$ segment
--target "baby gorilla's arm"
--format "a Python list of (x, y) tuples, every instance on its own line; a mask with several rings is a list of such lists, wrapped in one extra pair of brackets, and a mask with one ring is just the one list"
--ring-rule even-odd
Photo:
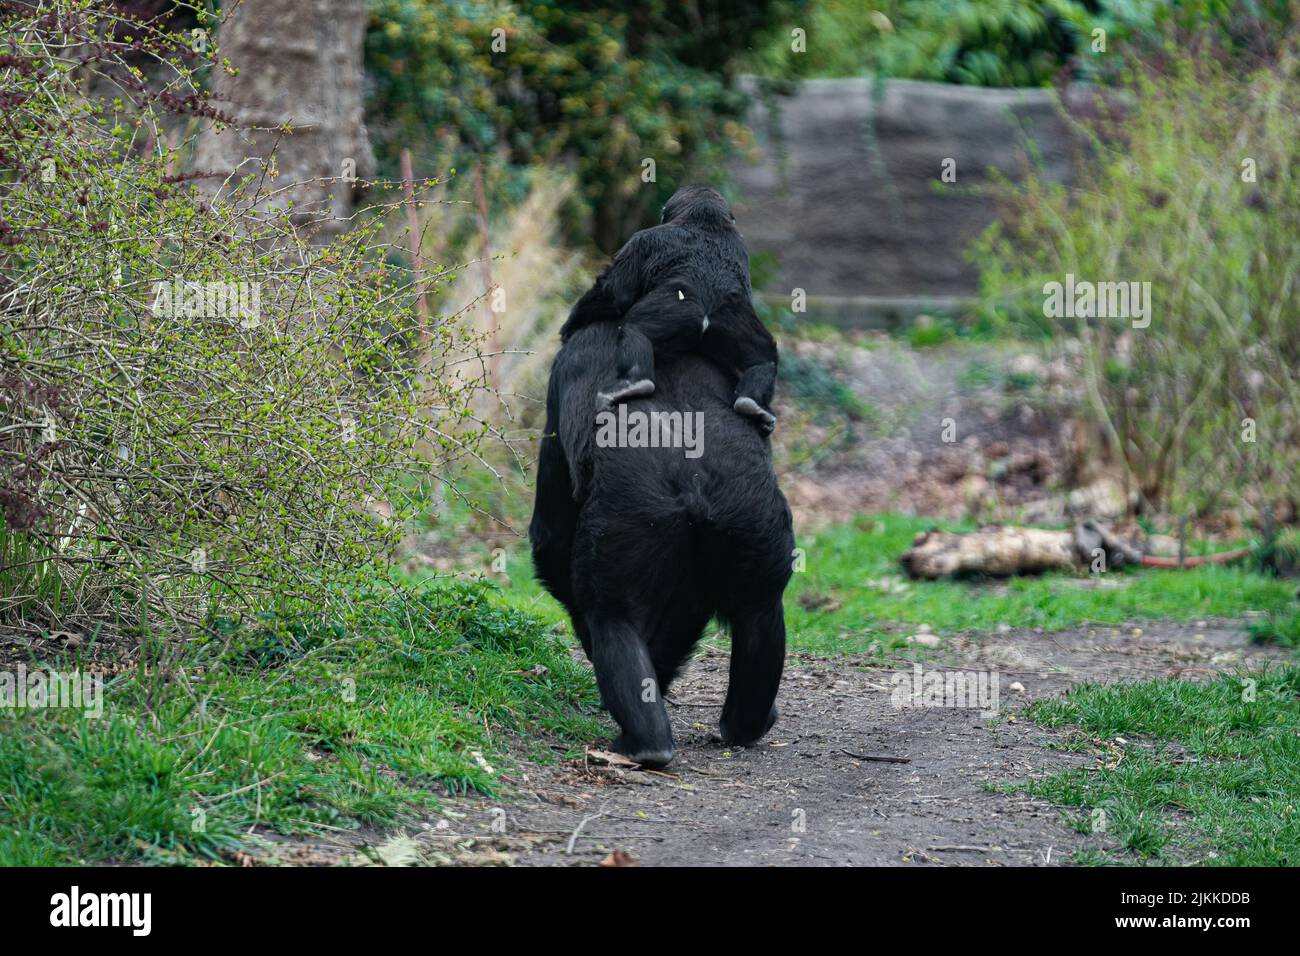
[(711, 315), (708, 333), (703, 337), (701, 352), (738, 375), (739, 379), (735, 392), (734, 411), (755, 418), (762, 429), (770, 433), (774, 428), (777, 420), (770, 410), (777, 370), (778, 352), (775, 341), (754, 312), (748, 297), (731, 299)]
[[(764, 431), (770, 433), (774, 430), (777, 419), (763, 404), (770, 404), (776, 373), (776, 363), (767, 362), (747, 368), (742, 374), (735, 392), (736, 396), (733, 409), (740, 414), (756, 418)], [(767, 401), (762, 403), (754, 396), (767, 396)]]
[(624, 324), (620, 329), (616, 355), (617, 381), (610, 387), (598, 393), (598, 399), (607, 407), (636, 398), (649, 396), (655, 392), (654, 373), (654, 356), (653, 345), (647, 337), (633, 326)]
[(590, 324), (604, 321), (619, 322), (640, 296), (643, 283), (642, 264), (646, 257), (646, 248), (650, 243), (646, 231), (634, 235), (620, 250), (586, 293), (575, 304), (560, 331), (561, 340), (566, 341), (573, 333)]
[(700, 304), (681, 289), (669, 284), (650, 292), (636, 303), (626, 314), (621, 325), (616, 362), (618, 381), (598, 396), (607, 406), (654, 393), (654, 379), (655, 359), (670, 360), (697, 348), (708, 321)]

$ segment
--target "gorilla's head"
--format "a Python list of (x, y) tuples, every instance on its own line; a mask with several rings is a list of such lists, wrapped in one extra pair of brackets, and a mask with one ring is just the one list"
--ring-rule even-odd
[(725, 199), (715, 188), (702, 185), (689, 185), (678, 188), (662, 209), (661, 223), (687, 224), (701, 226), (734, 227), (735, 219)]

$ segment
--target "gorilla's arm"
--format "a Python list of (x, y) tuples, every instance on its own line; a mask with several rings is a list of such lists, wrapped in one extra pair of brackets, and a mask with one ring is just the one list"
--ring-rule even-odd
[[(760, 418), (769, 426), (776, 422), (765, 410), (771, 407), (779, 357), (776, 342), (756, 314), (749, 296), (733, 296), (709, 316), (709, 327), (702, 337), (699, 352), (739, 377), (735, 394), (737, 411)], [(751, 408), (744, 399), (748, 399), (759, 408)]]
[(575, 304), (560, 331), (561, 341), (566, 341), (571, 334), (586, 326), (598, 321), (619, 321), (644, 292), (646, 255), (653, 244), (652, 238), (647, 235), (651, 230), (644, 230), (633, 235), (598, 277), (593, 285)]
[(573, 538), (578, 512), (575, 494), (582, 492), (577, 479), (583, 472), (577, 472), (572, 478), (566, 455), (566, 450), (560, 440), (558, 415), (548, 415), (545, 434), (542, 439), (538, 462), (534, 512), (530, 524), (529, 533), (537, 576), (552, 594), (568, 606), (572, 603), (571, 563)]
[(740, 414), (757, 419), (763, 430), (771, 432), (777, 421), (770, 411), (777, 371), (778, 350), (774, 339), (758, 318), (747, 295), (733, 296), (708, 316), (688, 288), (669, 282), (650, 292), (627, 313), (620, 328), (616, 361), (618, 382), (598, 396), (607, 405), (654, 393), (655, 363), (669, 361), (691, 352), (702, 354), (737, 379), (732, 408)]
[(566, 341), (552, 363), (547, 395), (546, 431), (539, 456), (538, 495), (554, 502), (533, 532), (543, 540), (563, 540), (563, 534), (551, 535), (546, 516), (560, 515), (563, 520), (557, 523), (563, 528), (576, 521), (576, 505), (585, 499), (591, 474), (597, 387), (615, 360), (617, 334), (613, 326), (590, 328)]
[(653, 393), (656, 360), (670, 361), (698, 349), (706, 322), (704, 309), (688, 286), (669, 279), (650, 291), (627, 312), (621, 324), (616, 361), (616, 373), (620, 383), (607, 393), (602, 393), (602, 399), (610, 403)]

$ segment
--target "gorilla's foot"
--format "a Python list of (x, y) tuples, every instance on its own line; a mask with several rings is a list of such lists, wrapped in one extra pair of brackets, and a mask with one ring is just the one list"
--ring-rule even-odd
[(725, 744), (736, 746), (745, 746), (755, 743), (765, 735), (776, 722), (778, 715), (778, 708), (773, 703), (763, 723), (753, 723), (743, 720), (734, 722), (725, 718), (720, 722), (720, 734)]
[(655, 383), (649, 379), (642, 379), (634, 382), (618, 382), (610, 391), (598, 393), (597, 398), (607, 408), (634, 398), (647, 397), (655, 393)]
[(777, 420), (775, 416), (765, 409), (749, 396), (741, 396), (734, 401), (733, 410), (744, 416), (756, 418), (760, 427), (764, 432), (769, 434), (774, 430)]
[(660, 768), (669, 764), (675, 754), (671, 743), (665, 747), (651, 744), (636, 744), (628, 741), (626, 735), (620, 735), (613, 743), (612, 747), (614, 751), (643, 766), (654, 768)]

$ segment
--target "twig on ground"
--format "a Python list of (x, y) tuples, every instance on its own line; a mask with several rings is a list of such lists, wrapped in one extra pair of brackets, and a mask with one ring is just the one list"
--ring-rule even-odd
[(927, 847), (928, 850), (937, 852), (946, 851), (991, 852), (998, 848), (986, 846), (964, 845), (935, 845)]
[(842, 753), (856, 759), (875, 762), (899, 763), (906, 764), (911, 762), (911, 758), (907, 758), (887, 755), (858, 754), (845, 749), (841, 749)]
[(594, 814), (584, 817), (570, 835), (566, 848), (566, 855), (572, 855), (576, 841), (584, 828), (588, 823), (606, 815), (606, 810), (608, 803), (602, 805), (601, 810)]

